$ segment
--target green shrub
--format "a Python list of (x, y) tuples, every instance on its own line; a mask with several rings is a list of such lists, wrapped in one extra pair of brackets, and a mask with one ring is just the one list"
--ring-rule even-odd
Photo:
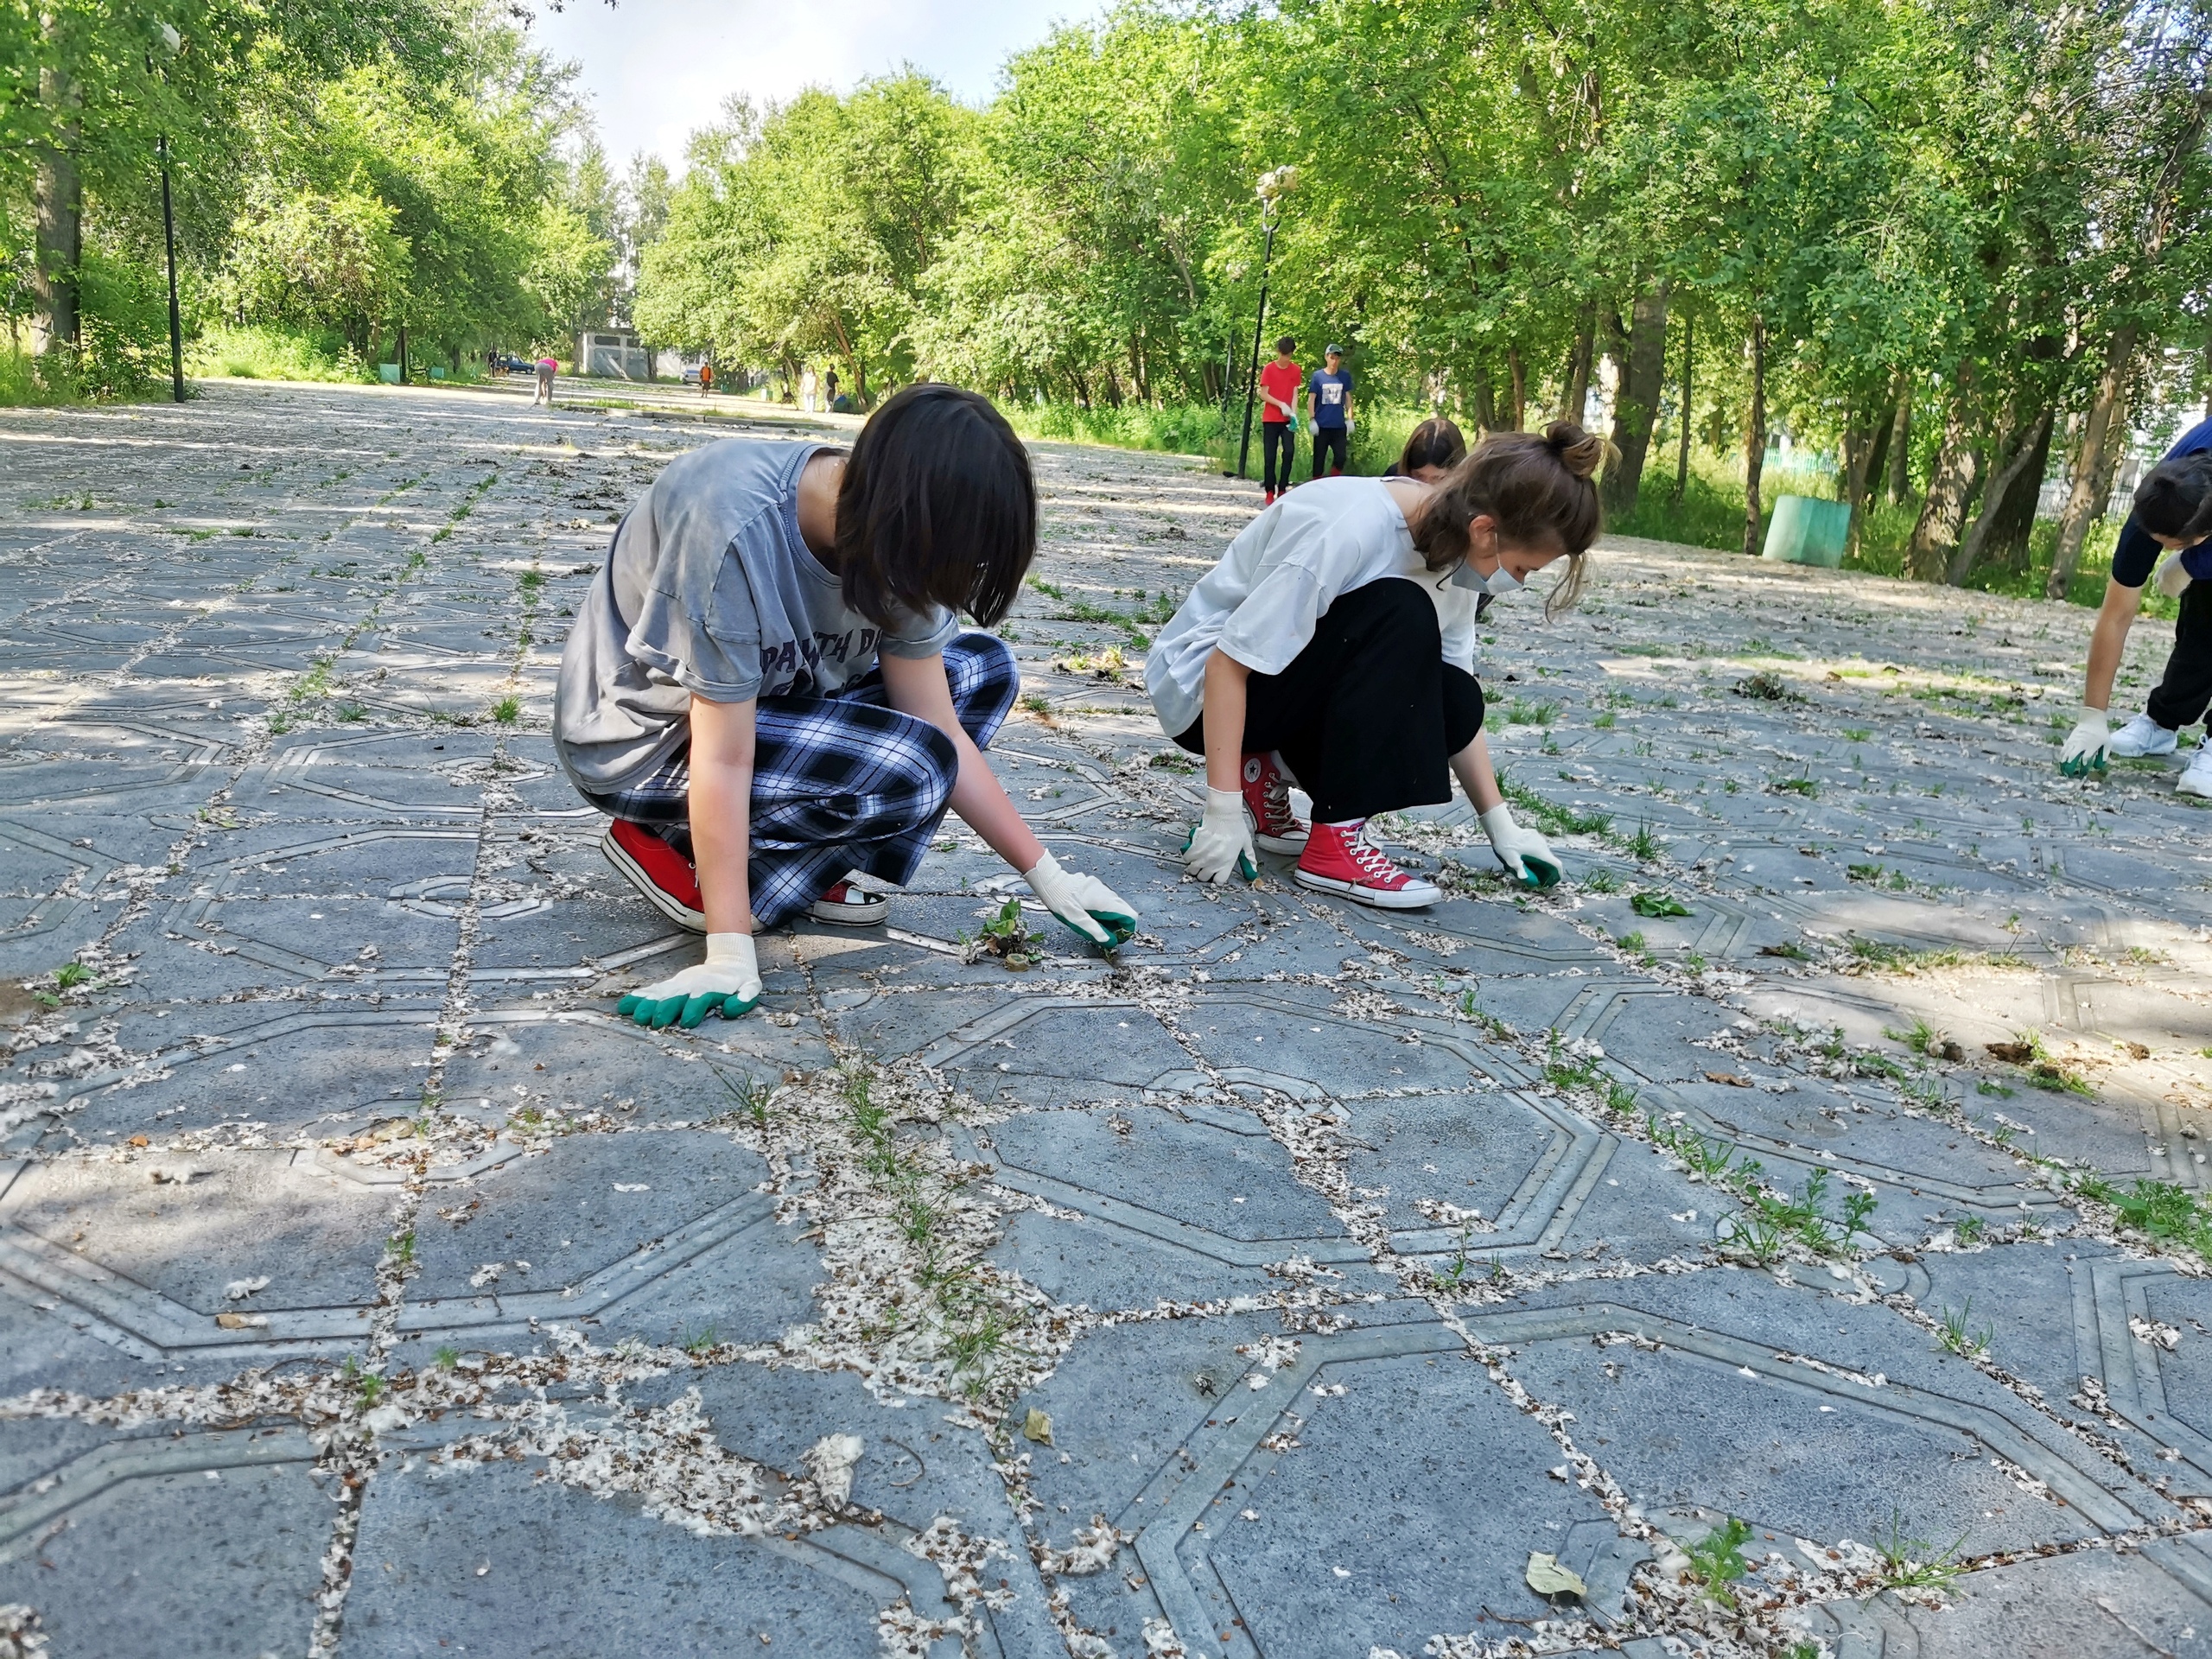
[(203, 332), (188, 348), (187, 372), (197, 377), (327, 382), (374, 381), (375, 374), (335, 332), (219, 326)]

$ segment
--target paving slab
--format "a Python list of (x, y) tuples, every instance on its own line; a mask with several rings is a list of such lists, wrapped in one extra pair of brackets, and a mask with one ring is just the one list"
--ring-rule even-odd
[[(956, 820), (874, 936), (803, 923), (763, 938), (764, 1007), (690, 1033), (639, 1031), (612, 1004), (694, 951), (607, 866), (548, 733), (560, 643), (622, 510), (672, 456), (721, 436), (849, 441), (852, 423), (607, 390), (550, 411), (506, 392), (213, 385), (186, 406), (0, 412), (11, 512), (0, 555), (0, 1598), (36, 1608), (58, 1654), (813, 1653), (1136, 1659), (1557, 1651), (1836, 1656), (2207, 1652), (2212, 1624), (2212, 1297), (2201, 1247), (2212, 1181), (2212, 904), (2203, 806), (2172, 791), (2181, 757), (2068, 782), (2051, 767), (2088, 639), (2088, 613), (1611, 537), (1585, 606), (1552, 625), (1508, 601), (1479, 635), (1493, 747), (1525, 817), (1553, 827), (1570, 880), (1543, 896), (1504, 883), (1464, 801), (1377, 825), (1448, 897), (1424, 913), (1369, 912), (1298, 888), (1278, 857), (1250, 887), (1198, 889), (1177, 863), (1202, 782), (1150, 721), (1140, 664), (1160, 618), (1256, 510), (1256, 492), (1183, 458), (1036, 444), (1045, 539), (1034, 582), (1002, 625), (1025, 683), (994, 759), (1047, 846), (1134, 901), (1141, 935), (1109, 961), (1067, 938)], [(1680, 1564), (1735, 1519), (1764, 1591), (1701, 1594)], [(1040, 939), (1036, 963), (1010, 973), (973, 944), (1011, 897)], [(2166, 641), (2144, 629), (2122, 670), (2129, 696), (2156, 674)], [(1582, 1575), (1580, 1597), (1530, 1589), (1534, 1552)]]

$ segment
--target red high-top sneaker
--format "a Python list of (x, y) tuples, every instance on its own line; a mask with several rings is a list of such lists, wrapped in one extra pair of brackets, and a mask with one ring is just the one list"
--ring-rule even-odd
[(1289, 799), (1287, 779), (1272, 753), (1251, 753), (1243, 756), (1242, 788), (1245, 805), (1254, 822), (1255, 845), (1270, 853), (1293, 855), (1303, 853), (1308, 844), (1309, 826), (1296, 817)]
[(1440, 901), (1444, 895), (1435, 885), (1398, 870), (1389, 856), (1366, 839), (1366, 820), (1344, 824), (1315, 823), (1294, 873), (1298, 883), (1310, 888), (1333, 893), (1365, 905), (1385, 909), (1417, 909)]
[(708, 930), (694, 864), (644, 824), (616, 818), (611, 822), (600, 843), (605, 857), (664, 915), (681, 927), (703, 935)]

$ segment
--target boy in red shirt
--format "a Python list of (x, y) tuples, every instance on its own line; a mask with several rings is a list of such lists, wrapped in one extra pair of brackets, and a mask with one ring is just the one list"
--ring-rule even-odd
[(1287, 335), (1275, 341), (1276, 358), (1261, 369), (1259, 381), (1262, 398), (1263, 481), (1266, 504), (1272, 504), (1278, 496), (1276, 456), (1281, 452), (1281, 489), (1286, 493), (1291, 486), (1297, 416), (1295, 404), (1304, 382), (1300, 369), (1294, 356), (1294, 339)]

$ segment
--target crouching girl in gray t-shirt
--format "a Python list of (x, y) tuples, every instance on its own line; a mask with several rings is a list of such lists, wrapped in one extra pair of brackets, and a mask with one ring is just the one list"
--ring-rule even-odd
[(988, 626), (1006, 613), (1036, 551), (1036, 496), (1025, 449), (986, 398), (931, 384), (902, 390), (871, 417), (851, 452), (807, 443), (728, 440), (688, 454), (669, 466), (625, 518), (565, 647), (555, 704), (554, 736), (561, 762), (586, 798), (613, 818), (601, 845), (610, 860), (665, 916), (707, 938), (706, 962), (622, 1000), (621, 1011), (643, 1024), (696, 1026), (709, 1012), (741, 1016), (761, 995), (753, 933), (802, 913), (850, 925), (880, 922), (888, 902), (847, 881), (855, 872), (897, 887), (910, 880), (949, 805), (1024, 878), (1044, 906), (1095, 944), (1119, 944), (1135, 931), (1135, 912), (1096, 878), (1063, 870), (1030, 830), (982, 756), (1020, 689), (1013, 655), (995, 636), (958, 629), (957, 609)]

